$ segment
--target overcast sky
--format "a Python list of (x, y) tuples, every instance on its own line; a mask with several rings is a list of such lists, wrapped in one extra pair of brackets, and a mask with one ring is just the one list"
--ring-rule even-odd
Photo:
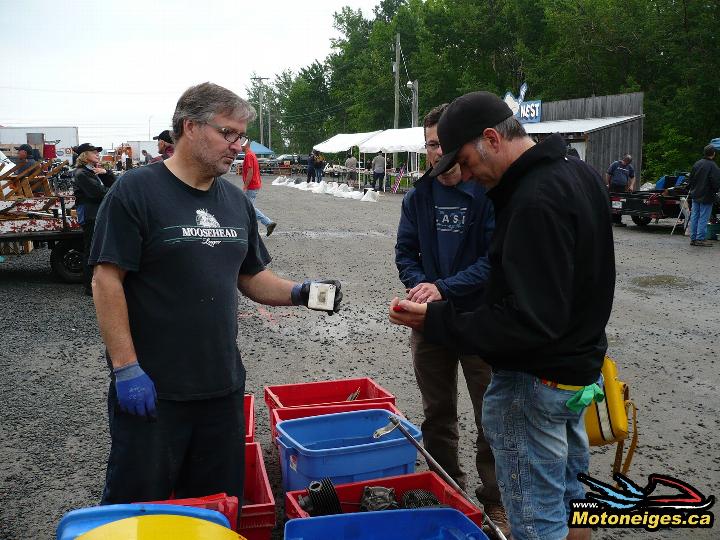
[(80, 140), (104, 146), (129, 140), (144, 140), (169, 126), (177, 98), (186, 87), (208, 80), (224, 86), (244, 96), (251, 72), (270, 77), (288, 68), (295, 71), (317, 59), (324, 59), (330, 51), (330, 38), (339, 36), (332, 26), (332, 14), (345, 5), (361, 9), (368, 19), (379, 0), (272, 0), (250, 1), (220, 0), (26, 0), (19, 2), (0, 0), (0, 19), (4, 22), (0, 39), (4, 58), (0, 79), (0, 126), (79, 126)]

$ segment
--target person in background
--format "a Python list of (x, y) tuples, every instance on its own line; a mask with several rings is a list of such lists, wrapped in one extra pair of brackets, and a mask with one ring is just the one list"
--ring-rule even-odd
[(315, 154), (312, 150), (308, 155), (307, 170), (307, 182), (310, 182), (314, 180), (315, 172)]
[(356, 159), (351, 153), (345, 161), (345, 166), (347, 169), (347, 180), (350, 185), (357, 180), (357, 169), (358, 163)]
[(151, 161), (152, 157), (147, 151), (148, 150), (143, 149), (142, 151), (143, 159), (143, 163), (144, 165), (148, 165)]
[(720, 169), (714, 161), (716, 154), (715, 148), (711, 145), (704, 147), (703, 158), (697, 161), (693, 166), (688, 181), (689, 197), (692, 201), (690, 221), (690, 245), (701, 247), (709, 247), (714, 244), (705, 241), (708, 221), (714, 203), (718, 201), (718, 192), (720, 188)]
[[(379, 151), (372, 161), (371, 166), (373, 174), (373, 182), (372, 186), (374, 191), (381, 191), (383, 186), (386, 170), (386, 161), (383, 153)], [(376, 189), (376, 182), (378, 187)]]
[[(618, 193), (631, 192), (635, 190), (635, 176), (634, 169), (631, 164), (632, 158), (631, 154), (626, 154), (623, 159), (613, 162), (609, 167), (605, 176), (605, 183), (611, 193)], [(622, 227), (626, 226), (622, 222), (622, 215), (613, 213), (612, 218), (613, 224)]]
[[(94, 265), (93, 288), (98, 323), (106, 348), (111, 377), (107, 401), (111, 441), (102, 504), (109, 504), (196, 497), (222, 492), (243, 501), (245, 440), (244, 397), (246, 374), (237, 344), (239, 320), (237, 316), (238, 292), (263, 305), (308, 305), (311, 282), (296, 283), (280, 278), (265, 267), (271, 259), (260, 238), (252, 205), (241, 189), (224, 178), (244, 143), (247, 125), (256, 115), (250, 104), (232, 92), (210, 82), (188, 88), (178, 100), (172, 122), (177, 144), (172, 158), (128, 171), (110, 190), (98, 213), (90, 261)], [(342, 297), (339, 281), (327, 280), (338, 288), (331, 314), (338, 311)]]
[(270, 236), (276, 227), (276, 223), (265, 215), (256, 205), (256, 199), (259, 191), (262, 187), (262, 181), (257, 157), (251, 149), (250, 141), (247, 138), (241, 148), (245, 154), (242, 167), (243, 189), (253, 205), (255, 211), (256, 219), (266, 226), (266, 236)]
[(18, 153), (17, 155), (19, 168), (14, 171), (13, 175), (17, 176), (21, 175), (36, 165), (37, 161), (32, 157), (33, 153), (33, 148), (28, 144), (23, 144), (14, 148)]
[(315, 182), (319, 183), (322, 181), (323, 173), (326, 164), (324, 156), (319, 152), (317, 152), (315, 158), (314, 164), (315, 172)]
[(87, 263), (93, 238), (96, 218), (99, 207), (109, 189), (115, 181), (115, 177), (112, 172), (100, 166), (100, 157), (98, 153), (102, 151), (102, 147), (96, 147), (88, 143), (84, 143), (72, 149), (77, 156), (75, 169), (73, 173), (74, 179), (74, 195), (76, 199), (75, 207), (79, 223), (83, 230), (83, 243), (84, 293), (88, 296), (92, 296), (91, 282), (92, 274), (92, 267)]
[[(474, 182), (461, 182), (460, 168), (456, 166), (444, 175), (432, 178), (429, 170), (415, 184), (403, 200), (395, 250), (395, 260), (400, 279), (408, 290), (406, 300), (424, 303), (450, 300), (459, 312), (471, 311), (481, 304), (489, 272), (488, 250), (494, 227), (494, 211), (483, 186)], [(491, 378), (491, 367), (477, 355), (464, 354), (454, 348), (427, 342), (421, 332), (413, 329), (409, 337), (416, 379), (421, 394), (425, 419), (422, 425), (423, 443), (426, 449), (447, 473), (466, 491), (467, 477), (460, 464), (458, 453), (459, 434), (458, 421), (458, 366), (462, 368), (471, 400), (477, 429), (476, 450), (476, 467), (483, 486), (474, 490), (487, 515), (502, 529), (507, 529), (507, 522), (496, 478), (493, 454), (482, 430), (483, 397)], [(425, 117), (423, 122), (428, 162), (431, 168), (439, 161), (442, 151), (437, 134), (437, 123), (448, 104), (443, 104), (431, 110)]]
[(169, 130), (164, 130), (152, 139), (158, 141), (158, 151), (160, 155), (152, 159), (151, 162), (158, 162), (167, 159), (173, 155), (174, 151), (174, 143), (172, 135)]

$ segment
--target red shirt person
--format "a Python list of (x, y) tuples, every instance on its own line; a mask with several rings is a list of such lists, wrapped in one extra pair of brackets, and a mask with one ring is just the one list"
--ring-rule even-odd
[(250, 147), (250, 141), (248, 139), (243, 146), (245, 154), (242, 167), (243, 189), (253, 205), (256, 215), (256, 219), (266, 226), (266, 236), (270, 236), (274, 230), (277, 224), (256, 207), (256, 201), (257, 195), (262, 186), (259, 164), (257, 157)]

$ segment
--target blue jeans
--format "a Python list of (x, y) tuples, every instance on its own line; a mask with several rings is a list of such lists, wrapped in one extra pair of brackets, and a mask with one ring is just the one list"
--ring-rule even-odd
[(538, 378), (526, 373), (493, 369), (492, 379), (484, 397), (482, 419), (483, 431), (495, 457), (497, 481), (515, 540), (563, 540), (568, 534), (569, 504), (571, 500), (584, 498), (585, 490), (576, 477), (579, 472), (587, 473), (589, 464), (589, 447), (584, 425), (584, 412), (573, 413), (564, 404), (575, 392), (552, 388), (541, 383)]
[(319, 183), (320, 182), (322, 181), (323, 172), (324, 168), (317, 168), (316, 166), (315, 171), (315, 181)]
[(273, 222), (272, 220), (266, 216), (256, 207), (256, 203), (257, 193), (260, 190), (254, 190), (248, 189), (245, 193), (252, 203), (256, 214), (256, 219), (266, 226)]
[(712, 208), (712, 203), (708, 204), (704, 204), (693, 201), (692, 203), (690, 221), (690, 235), (691, 241), (699, 240), (701, 241), (705, 240), (708, 222)]

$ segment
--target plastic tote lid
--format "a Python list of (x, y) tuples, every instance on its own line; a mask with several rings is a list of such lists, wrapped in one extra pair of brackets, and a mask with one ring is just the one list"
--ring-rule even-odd
[(236, 540), (245, 538), (231, 530), (206, 520), (176, 515), (146, 515), (119, 520), (98, 527), (78, 537), (78, 540)]

